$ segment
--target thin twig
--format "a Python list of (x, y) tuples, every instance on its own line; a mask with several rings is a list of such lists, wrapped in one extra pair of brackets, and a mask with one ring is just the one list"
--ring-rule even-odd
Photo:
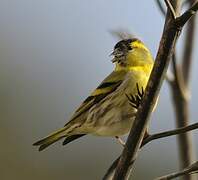
[(170, 11), (173, 18), (174, 19), (176, 19), (176, 14), (174, 9), (172, 5), (169, 0), (165, 0), (165, 3), (167, 7)]
[[(176, 121), (177, 127), (181, 127), (188, 126), (189, 120), (189, 108), (187, 99), (183, 96), (181, 91), (180, 90), (176, 81), (175, 80), (172, 84), (171, 90), (173, 97), (174, 106), (172, 107), (175, 109)], [(180, 157), (179, 155), (180, 164), (180, 168), (182, 169), (186, 167), (190, 164), (192, 163), (192, 151), (188, 151), (191, 149), (191, 140), (189, 136), (189, 134), (182, 134), (178, 136), (179, 144), (179, 149)], [(190, 178), (185, 177), (185, 180), (190, 180)]]
[[(155, 140), (168, 137), (181, 134), (197, 129), (198, 129), (198, 123), (194, 123), (194, 124), (184, 127), (175, 129), (173, 130), (165, 131), (163, 132), (150, 135), (146, 138), (144, 139), (142, 143), (141, 148), (143, 147), (150, 142), (154, 140)], [(104, 177), (103, 176), (103, 180), (107, 180), (111, 178), (113, 174), (118, 162), (120, 157), (118, 157), (113, 163), (109, 169), (107, 171)]]
[[(189, 80), (191, 68), (192, 62), (192, 57), (194, 46), (195, 35), (196, 23), (196, 16), (193, 16), (191, 20), (188, 23), (187, 29), (186, 31), (185, 42), (186, 42), (184, 46), (184, 51), (182, 61), (182, 71), (184, 75), (183, 79), (184, 83), (188, 88), (189, 84)], [(194, 4), (195, 0), (188, 0), (188, 1), (190, 5)]]
[[(157, 6), (164, 17), (166, 16), (166, 11), (164, 7), (163, 8), (162, 0), (157, 0), (155, 1), (157, 5)], [(189, 3), (189, 0), (185, 0), (182, 4), (182, 9), (183, 7), (184, 6)]]
[(174, 52), (172, 59), (172, 65), (173, 69), (174, 79), (171, 85), (172, 85), (172, 90), (174, 91), (176, 87), (178, 90), (181, 94), (181, 95), (186, 101), (189, 100), (189, 94), (187, 90), (186, 91), (186, 86), (184, 84), (183, 72), (181, 72), (181, 70), (180, 66), (177, 65), (176, 60), (177, 62), (176, 58), (177, 60), (176, 56), (176, 52)]
[(198, 161), (194, 163), (188, 167), (184, 169), (183, 170), (176, 173), (171, 173), (171, 174), (156, 178), (155, 180), (169, 180), (182, 176), (191, 174), (198, 173)]
[(176, 18), (176, 23), (178, 27), (183, 27), (186, 23), (196, 12), (198, 8), (198, 1), (196, 1), (193, 6), (179, 17)]
[(198, 129), (198, 123), (194, 123), (194, 124), (184, 127), (179, 128), (172, 130), (159, 133), (153, 134), (154, 135), (149, 135), (148, 137), (143, 140), (142, 146), (143, 146), (152, 141), (158, 139), (167, 137), (171, 136), (185, 133), (189, 131), (191, 131), (197, 129)]
[[(171, 88), (173, 95), (174, 108), (175, 108), (176, 121), (177, 127), (181, 127), (188, 126), (189, 122), (189, 96), (190, 98), (188, 84), (191, 60), (192, 56), (193, 41), (190, 39), (194, 39), (193, 35), (195, 35), (190, 31), (195, 32), (193, 24), (192, 26), (193, 19), (188, 23), (187, 30), (187, 32), (185, 44), (184, 49), (184, 54), (182, 58), (182, 65), (180, 66), (176, 65), (176, 58), (173, 58), (172, 65), (173, 63), (173, 72), (175, 77), (173, 83), (171, 84)], [(188, 166), (193, 162), (193, 154), (194, 154), (192, 146), (192, 137), (190, 136), (190, 132), (185, 134), (181, 134), (178, 136), (179, 150), (180, 169), (183, 169)], [(197, 3), (193, 5), (194, 0), (189, 0), (190, 3), (189, 3), (192, 7), (176, 20), (179, 25), (181, 25), (182, 24), (177, 21), (185, 22), (185, 18), (190, 16), (195, 13), (194, 12), (194, 8), (198, 8)], [(186, 180), (191, 180), (194, 178), (188, 174), (186, 174), (184, 178)]]
[(166, 15), (166, 11), (163, 6), (161, 1), (159, 0), (154, 1), (156, 2), (157, 6), (164, 17)]

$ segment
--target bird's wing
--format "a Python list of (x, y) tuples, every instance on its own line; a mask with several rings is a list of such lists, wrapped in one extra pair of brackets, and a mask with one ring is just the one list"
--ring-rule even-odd
[(90, 96), (85, 99), (85, 100), (81, 105), (75, 112), (71, 119), (66, 125), (80, 116), (87, 111), (94, 105), (99, 102), (103, 99), (108, 95), (113, 92), (120, 86), (123, 81), (124, 77), (125, 77), (126, 73), (125, 71), (113, 71), (110, 75), (105, 78), (99, 86), (92, 92)]

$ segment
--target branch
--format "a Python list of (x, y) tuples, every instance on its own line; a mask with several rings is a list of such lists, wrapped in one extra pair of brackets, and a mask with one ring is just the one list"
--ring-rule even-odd
[(166, 14), (166, 12), (160, 0), (156, 0), (155, 2), (156, 2), (159, 9), (163, 16), (167, 15)]
[[(189, 84), (189, 79), (191, 67), (192, 61), (192, 57), (194, 46), (195, 35), (196, 23), (196, 16), (194, 16), (188, 23), (187, 29), (186, 31), (185, 42), (186, 42), (183, 49), (184, 49), (184, 51), (182, 61), (182, 71), (184, 75), (183, 76), (184, 83), (187, 87)], [(196, 1), (194, 0), (188, 0), (189, 4), (194, 4), (192, 3)]]
[(143, 146), (152, 141), (158, 139), (167, 137), (171, 136), (185, 133), (189, 131), (191, 131), (197, 129), (198, 129), (198, 123), (194, 123), (194, 124), (184, 127), (175, 129), (175, 130), (166, 131), (164, 132), (158, 133), (151, 135), (150, 135), (146, 138), (143, 140), (142, 146)]
[(176, 173), (172, 173), (168, 175), (157, 178), (154, 180), (169, 180), (182, 176), (191, 174), (198, 173), (198, 161), (194, 163), (188, 167), (184, 169), (183, 170)]
[[(187, 32), (185, 44), (184, 49), (184, 54), (182, 58), (182, 66), (180, 66), (176, 65), (176, 58), (173, 58), (173, 72), (175, 77), (174, 80), (171, 85), (171, 90), (172, 90), (174, 106), (175, 110), (176, 120), (177, 127), (181, 127), (188, 126), (189, 122), (189, 103), (188, 103), (190, 95), (188, 89), (188, 85), (190, 69), (192, 58), (192, 52), (195, 27), (195, 16), (189, 23), (187, 27)], [(179, 152), (180, 168), (183, 169), (188, 166), (193, 162), (193, 156), (194, 152), (192, 146), (192, 139), (189, 133), (187, 134), (188, 133), (184, 134), (180, 134), (178, 137), (179, 148)], [(184, 23), (186, 22), (186, 17), (189, 18), (195, 13), (194, 11), (198, 6), (198, 1), (196, 0), (188, 0), (188, 2), (192, 7), (176, 20), (179, 26)], [(194, 178), (188, 174), (183, 179), (190, 180)], [(196, 1), (196, 3), (192, 3)]]
[(174, 9), (172, 5), (169, 0), (165, 0), (166, 5), (167, 7), (170, 11), (173, 19), (176, 19), (176, 14)]
[[(185, 23), (193, 14), (193, 13), (187, 18), (182, 18), (178, 17), (183, 21), (178, 21), (178, 18), (174, 19), (169, 17), (170, 11), (167, 16), (165, 25), (159, 48), (155, 62), (148, 84), (145, 91), (145, 94), (137, 112), (133, 127), (132, 127), (129, 135), (124, 149), (117, 165), (115, 173), (113, 179), (114, 180), (126, 179), (127, 176), (131, 170), (130, 166), (130, 162), (135, 160), (146, 130), (149, 121), (149, 117), (151, 113), (158, 96), (160, 89), (166, 73), (169, 62), (174, 50), (176, 41), (180, 31)], [(192, 8), (195, 9), (197, 8)]]
[(196, 1), (193, 6), (179, 17), (176, 18), (176, 23), (178, 27), (183, 27), (190, 18), (195, 14), (198, 9), (198, 1)]
[[(157, 6), (164, 17), (166, 16), (166, 11), (162, 4), (162, 2), (163, 1), (159, 0), (154, 1), (156, 2)], [(184, 2), (183, 0), (182, 7), (183, 9), (183, 5), (184, 6), (189, 3), (189, 0), (185, 0)], [(175, 14), (175, 13), (174, 12), (174, 14)]]
[(187, 101), (189, 99), (189, 95), (190, 96), (188, 91), (187, 90), (185, 85), (184, 84), (184, 80), (183, 76), (184, 76), (180, 68), (177, 64), (176, 61), (177, 61), (176, 58), (177, 60), (176, 56), (176, 52), (175, 51), (172, 58), (172, 62), (173, 72), (174, 78), (172, 82), (170, 83), (172, 90), (172, 91), (176, 91), (174, 90), (177, 89), (185, 101)]
[[(141, 148), (150, 142), (154, 140), (155, 140), (168, 137), (176, 135), (185, 133), (189, 131), (191, 131), (197, 129), (198, 129), (198, 123), (194, 123), (194, 124), (184, 127), (175, 129), (173, 130), (165, 131), (163, 132), (150, 135), (146, 138), (143, 141), (141, 145)], [(113, 174), (118, 162), (120, 157), (118, 157), (113, 163), (106, 173), (104, 177), (103, 176), (103, 180), (111, 179), (108, 177), (111, 177)]]
[[(189, 112), (188, 101), (190, 96), (189, 91), (189, 78), (192, 61), (192, 53), (194, 42), (195, 28), (196, 22), (195, 17), (197, 16), (194, 16), (189, 22), (187, 28), (187, 30), (185, 38), (184, 53), (182, 59), (182, 66), (178, 66), (176, 63), (176, 52), (174, 52), (173, 57), (172, 63), (173, 71), (173, 76), (169, 75), (167, 79), (172, 91), (173, 95), (173, 100), (175, 104), (174, 108), (175, 108), (176, 119), (177, 127), (179, 127), (188, 126), (189, 122), (189, 115), (188, 117)], [(180, 161), (180, 168), (182, 169), (188, 166), (192, 163), (193, 159), (192, 139), (190, 135), (191, 134), (182, 134), (178, 136), (179, 143)], [(183, 4), (187, 4), (191, 6), (193, 6), (194, 2), (196, 2), (196, 0), (186, 0)], [(186, 176), (185, 178), (191, 180), (190, 176)], [(173, 5), (175, 6), (176, 1), (172, 1)], [(158, 6), (162, 6), (159, 0)], [(183, 16), (184, 18), (184, 13)]]

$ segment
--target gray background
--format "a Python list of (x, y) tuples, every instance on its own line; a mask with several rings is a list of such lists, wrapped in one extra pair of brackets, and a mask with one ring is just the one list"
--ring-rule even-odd
[[(163, 27), (164, 20), (154, 2), (145, 0), (139, 1), (126, 0), (122, 1), (114, 0), (89, 0), (85, 1), (77, 0), (0, 0), (0, 128), (0, 170), (0, 180), (9, 180), (14, 179), (19, 180), (46, 180), (66, 179), (79, 180), (85, 180), (100, 179), (113, 160), (120, 154), (122, 148), (114, 139), (88, 136), (63, 148), (59, 142), (40, 154), (32, 143), (51, 132), (63, 126), (74, 110), (83, 100), (113, 68), (109, 55), (117, 40), (110, 35), (109, 31), (122, 28), (130, 30), (144, 41), (150, 49), (155, 57)], [(140, 180), (149, 179), (178, 170), (178, 156), (175, 136), (158, 141), (153, 142), (145, 147), (141, 152), (136, 163), (133, 178)], [(151, 132), (157, 132), (174, 128), (174, 118), (168, 86), (165, 82), (162, 88), (158, 107), (152, 117), (152, 121), (150, 126)], [(192, 123), (197, 121), (197, 75), (198, 67), (197, 58), (198, 54), (196, 50), (193, 56), (194, 61), (193, 66), (191, 110)], [(193, 131), (195, 146), (197, 146), (197, 132)], [(182, 48), (182, 41), (178, 47)]]

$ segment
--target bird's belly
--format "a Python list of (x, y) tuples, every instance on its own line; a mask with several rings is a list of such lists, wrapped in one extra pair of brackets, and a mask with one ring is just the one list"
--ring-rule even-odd
[(133, 119), (127, 119), (129, 120), (119, 121), (107, 126), (99, 126), (94, 129), (96, 130), (92, 132), (93, 135), (104, 136), (121, 136), (127, 134), (130, 130), (133, 123)]

